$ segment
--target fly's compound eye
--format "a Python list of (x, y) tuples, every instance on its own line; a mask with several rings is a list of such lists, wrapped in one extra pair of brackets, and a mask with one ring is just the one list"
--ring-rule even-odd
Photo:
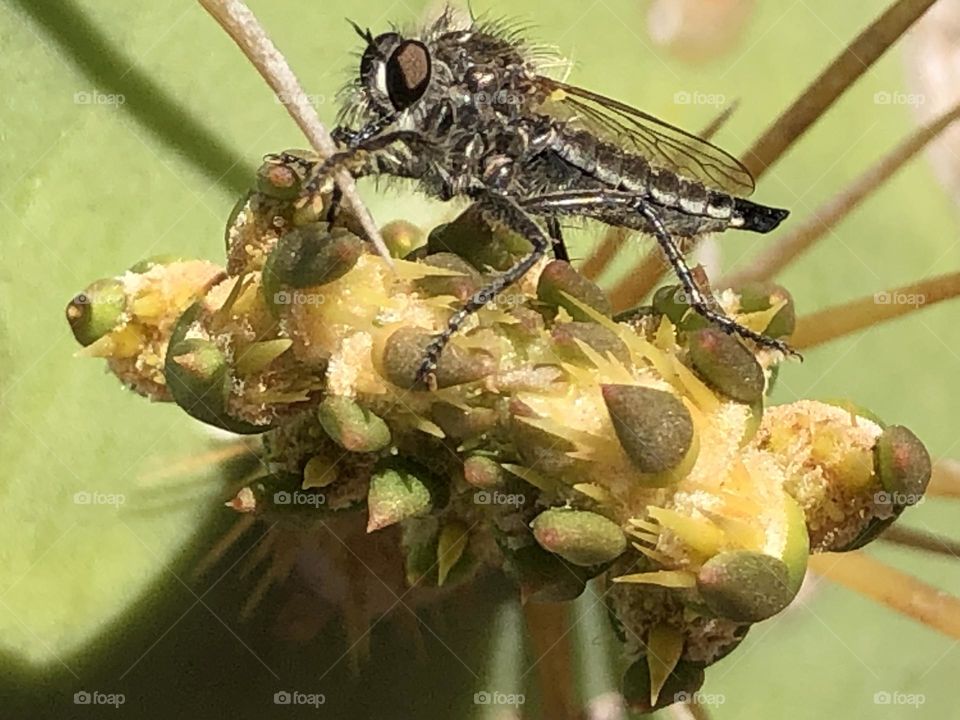
[(431, 70), (431, 60), (426, 46), (419, 42), (410, 40), (402, 42), (391, 55), (386, 66), (386, 84), (389, 100), (396, 110), (400, 111), (410, 106), (423, 95), (429, 83)]

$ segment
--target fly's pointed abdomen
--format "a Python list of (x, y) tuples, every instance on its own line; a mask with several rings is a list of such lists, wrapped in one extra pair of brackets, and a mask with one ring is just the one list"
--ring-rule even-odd
[(741, 229), (761, 233), (768, 233), (775, 229), (789, 214), (788, 210), (765, 206), (739, 198), (735, 200), (732, 226)]

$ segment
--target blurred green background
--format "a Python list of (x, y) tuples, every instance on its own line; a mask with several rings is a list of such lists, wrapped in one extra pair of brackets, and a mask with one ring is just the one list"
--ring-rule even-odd
[[(0, 7), (4, 71), (0, 86), (0, 220), (4, 261), (0, 267), (0, 488), (4, 520), (0, 525), (0, 717), (234, 717), (493, 717), (490, 708), (472, 703), (475, 691), (526, 692), (525, 717), (538, 717), (533, 659), (523, 642), (522, 618), (506, 583), (493, 578), (425, 614), (420, 651), (397, 612), (374, 629), (371, 661), (355, 674), (341, 661), (346, 634), (335, 624), (318, 641), (302, 646), (278, 640), (271, 629), (278, 610), (270, 594), (254, 621), (240, 622), (239, 609), (254, 580), (240, 577), (235, 564), (249, 545), (242, 544), (202, 581), (188, 580), (190, 569), (234, 518), (217, 504), (214, 468), (176, 478), (183, 491), (151, 495), (137, 478), (211, 446), (210, 434), (173, 407), (153, 405), (122, 390), (97, 361), (81, 360), (62, 314), (66, 301), (92, 279), (115, 274), (140, 259), (163, 251), (221, 260), (224, 221), (264, 153), (305, 145), (293, 123), (227, 37), (195, 2), (132, 3), (115, 0), (6, 0)], [(719, 110), (708, 103), (679, 103), (677, 92), (738, 98), (743, 102), (716, 142), (739, 153), (886, 2), (761, 2), (739, 46), (706, 65), (688, 66), (653, 48), (645, 29), (645, 3), (623, 0), (474, 2), (474, 9), (531, 21), (531, 36), (576, 60), (569, 80), (625, 100), (689, 129), (703, 128)], [(956, 643), (859, 597), (823, 582), (786, 613), (755, 628), (738, 651), (710, 670), (704, 692), (724, 697), (711, 713), (718, 718), (945, 718), (955, 713)], [(947, 303), (814, 351), (782, 370), (775, 399), (844, 396), (918, 432), (936, 458), (957, 455), (960, 333), (956, 304)], [(955, 268), (960, 260), (955, 211), (923, 159), (916, 160), (780, 278), (805, 312)], [(875, 92), (908, 92), (899, 46), (881, 61), (763, 180), (757, 199), (792, 209), (798, 220), (829, 198), (913, 128), (909, 107), (875, 103)], [(420, 22), (430, 8), (419, 2), (259, 0), (250, 3), (305, 84), (325, 122), (335, 118), (334, 92), (356, 64), (357, 41), (344, 16), (378, 32), (390, 23)], [(590, 598), (574, 610), (583, 699), (612, 687), (603, 617)], [(428, 227), (452, 211), (409, 195), (368, 186), (364, 196), (380, 223), (402, 216)], [(960, 563), (877, 546), (870, 552), (951, 592), (960, 591)], [(949, 503), (929, 502), (906, 513), (906, 525), (955, 535)], [(734, 266), (777, 237), (727, 235), (720, 240), (726, 264)], [(293, 689), (328, 697), (319, 710), (274, 705), (273, 693)], [(73, 705), (77, 690), (126, 694), (120, 709)], [(76, 492), (124, 493), (120, 508), (75, 504)], [(921, 707), (876, 705), (877, 692), (923, 693)], [(650, 241), (637, 238), (623, 248), (620, 270), (649, 251)], [(576, 253), (583, 256), (600, 235), (597, 229), (577, 235)]]

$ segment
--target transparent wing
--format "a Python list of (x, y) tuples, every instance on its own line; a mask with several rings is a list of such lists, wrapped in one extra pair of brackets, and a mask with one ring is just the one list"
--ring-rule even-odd
[(753, 192), (755, 185), (751, 174), (737, 159), (706, 141), (630, 106), (598, 94), (545, 77), (538, 77), (537, 82), (546, 92), (542, 108), (545, 112), (562, 118), (575, 120), (604, 139), (645, 157), (652, 165), (673, 171), (685, 177), (696, 179), (711, 188), (735, 195), (746, 196)]

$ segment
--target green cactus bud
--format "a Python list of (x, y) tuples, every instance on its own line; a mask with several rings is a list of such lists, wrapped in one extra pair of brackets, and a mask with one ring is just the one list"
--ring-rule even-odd
[(674, 284), (661, 287), (654, 294), (652, 301), (653, 310), (667, 317), (674, 325), (679, 326), (687, 312), (691, 307), (682, 285)]
[(483, 278), (475, 268), (463, 259), (451, 253), (438, 253), (424, 258), (423, 264), (459, 273), (455, 276), (430, 276), (419, 279), (415, 284), (418, 288), (430, 295), (452, 295), (462, 302), (474, 295), (483, 286)]
[(921, 441), (908, 429), (902, 426), (894, 425), (886, 428), (880, 436), (874, 448), (874, 463), (875, 471), (882, 485), (890, 496), (892, 504), (896, 506), (907, 506), (915, 504), (922, 498), (930, 479), (932, 470), (929, 454)]
[(717, 328), (711, 327), (692, 332), (688, 336), (689, 359), (695, 371), (711, 386), (719, 392), (736, 401), (752, 405), (763, 398), (765, 380), (762, 368), (751, 351), (737, 339)]
[(531, 526), (536, 540), (544, 549), (557, 555), (578, 566), (593, 566), (611, 561), (623, 553), (627, 545), (625, 535), (619, 526), (605, 517), (592, 512), (564, 509), (550, 509), (537, 516)]
[(126, 296), (123, 284), (116, 279), (102, 279), (91, 284), (82, 292), (76, 295), (68, 304), (65, 312), (67, 320), (76, 339), (82, 346), (88, 346), (112, 331), (122, 319), (126, 308)]
[(200, 338), (186, 338), (186, 334), (195, 322), (202, 308), (201, 303), (195, 303), (180, 318), (172, 331), (164, 364), (164, 376), (171, 395), (176, 403), (190, 415), (203, 422), (228, 431), (240, 434), (252, 434), (265, 432), (270, 426), (258, 426), (232, 417), (227, 410), (227, 398), (231, 385), (230, 369), (225, 355), (214, 342)]
[(484, 455), (472, 455), (465, 460), (463, 470), (466, 481), (472, 486), (486, 490), (496, 489), (504, 487), (507, 481), (507, 472), (498, 462)]
[[(383, 368), (386, 379), (401, 388), (410, 389), (417, 385), (417, 373), (426, 355), (426, 349), (435, 336), (414, 328), (405, 327), (397, 330), (387, 340), (383, 357)], [(495, 370), (496, 364), (493, 357), (484, 351), (464, 349), (452, 343), (444, 349), (434, 373), (438, 389), (448, 387), (481, 379)]]
[(766, 311), (776, 304), (782, 301), (787, 302), (770, 321), (762, 332), (771, 337), (785, 337), (792, 334), (796, 325), (796, 314), (794, 302), (790, 293), (783, 287), (773, 283), (763, 282), (750, 282), (736, 290), (740, 298), (740, 313), (750, 313)]
[(320, 424), (331, 439), (347, 451), (363, 453), (377, 452), (389, 446), (391, 441), (391, 433), (385, 422), (379, 417), (350, 398), (339, 396), (327, 396), (321, 403), (317, 412)]
[(719, 616), (738, 622), (758, 622), (773, 616), (789, 605), (796, 593), (796, 589), (790, 587), (789, 570), (784, 562), (772, 556), (757, 552), (741, 550), (720, 553), (709, 560), (701, 567), (697, 579), (697, 588), (705, 604)]
[(694, 432), (692, 419), (688, 410), (678, 398), (669, 392), (646, 387), (621, 385), (603, 385), (601, 390), (617, 436), (626, 453), (641, 472), (655, 474), (676, 468), (686, 456), (692, 445)]
[(382, 237), (392, 257), (397, 258), (404, 258), (426, 244), (426, 238), (424, 232), (417, 226), (407, 220), (395, 220), (386, 224), (380, 229)]
[(575, 320), (587, 322), (592, 320), (587, 314), (568, 299), (565, 294), (570, 296), (608, 317), (612, 315), (612, 307), (608, 298), (600, 287), (573, 268), (568, 262), (556, 260), (546, 266), (540, 276), (537, 289), (537, 295), (540, 300), (548, 304), (564, 308)]
[(532, 246), (526, 239), (514, 233), (501, 229), (494, 230), (483, 218), (475, 206), (471, 206), (450, 223), (438, 226), (430, 233), (427, 243), (428, 254), (441, 253), (452, 253), (466, 260), (476, 268), (482, 270), (489, 268), (501, 271), (506, 270), (515, 263), (518, 257), (529, 254)]
[(446, 436), (457, 439), (464, 439), (478, 436), (494, 428), (497, 422), (497, 412), (491, 408), (479, 407), (465, 408), (444, 402), (437, 402), (432, 405), (431, 413), (433, 421), (441, 428)]
[(264, 195), (279, 200), (294, 200), (299, 196), (302, 188), (302, 179), (294, 169), (284, 164), (269, 161), (262, 164), (257, 172), (257, 189)]
[(622, 694), (629, 708), (636, 713), (646, 714), (684, 700), (692, 699), (694, 695), (703, 685), (705, 679), (704, 668), (700, 665), (682, 660), (678, 662), (665, 680), (657, 695), (656, 703), (651, 702), (652, 691), (649, 666), (646, 658), (641, 658), (632, 664), (625, 672), (622, 681)]
[(563, 359), (578, 363), (590, 362), (579, 346), (578, 341), (585, 344), (605, 357), (610, 354), (625, 365), (631, 365), (631, 357), (630, 352), (625, 343), (611, 330), (595, 323), (579, 322), (570, 322), (555, 325), (551, 332), (557, 354)]
[(414, 465), (393, 460), (389, 460), (378, 465), (371, 476), (367, 500), (368, 508), (368, 518), (367, 533), (390, 526), (403, 520), (425, 515), (433, 509), (434, 499), (431, 490), (431, 479)]
[(263, 286), (269, 297), (281, 287), (303, 288), (321, 285), (335, 281), (351, 270), (365, 250), (361, 239), (349, 231), (339, 227), (329, 228), (326, 223), (319, 222), (295, 229), (282, 236), (266, 261), (263, 272)]

